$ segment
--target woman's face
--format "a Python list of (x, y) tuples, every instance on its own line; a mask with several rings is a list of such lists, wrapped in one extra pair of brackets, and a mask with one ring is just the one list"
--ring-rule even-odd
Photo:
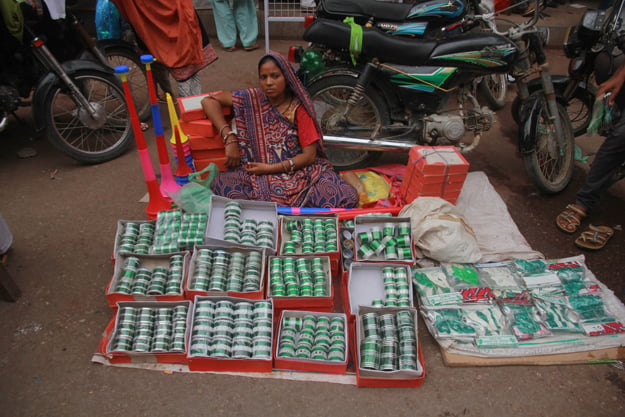
[(281, 70), (275, 62), (270, 59), (262, 64), (259, 69), (259, 79), (261, 88), (271, 101), (282, 98), (285, 94), (286, 90), (286, 80)]

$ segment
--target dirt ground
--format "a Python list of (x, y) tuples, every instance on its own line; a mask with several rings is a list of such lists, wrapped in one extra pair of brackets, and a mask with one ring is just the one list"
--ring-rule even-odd
[[(613, 364), (450, 368), (443, 363), (437, 344), (421, 324), (420, 336), (427, 374), (423, 387), (412, 389), (361, 389), (351, 386), (326, 383), (296, 382), (212, 374), (183, 374), (100, 366), (90, 361), (111, 314), (103, 293), (112, 273), (111, 255), (117, 219), (145, 219), (145, 204), (139, 202), (146, 190), (135, 149), (113, 161), (97, 166), (82, 166), (58, 153), (44, 140), (32, 140), (27, 109), (20, 113), (27, 124), (21, 126), (13, 119), (9, 131), (0, 136), (0, 210), (15, 236), (7, 267), (23, 294), (16, 303), (0, 302), (0, 411), (2, 416), (170, 416), (174, 415), (234, 416), (373, 416), (377, 415), (450, 417), (455, 416), (625, 416), (625, 372)], [(583, 181), (585, 168), (577, 167), (572, 184), (558, 196), (541, 196), (529, 181), (516, 148), (516, 127), (509, 117), (509, 105), (498, 113), (498, 122), (485, 137), (477, 150), (468, 156), (472, 171), (484, 171), (507, 205), (511, 215), (531, 246), (550, 259), (578, 254), (573, 237), (559, 232), (553, 223), (557, 212), (574, 199), (574, 193)], [(202, 73), (204, 91), (254, 86), (259, 52), (220, 52), (220, 59)], [(623, 231), (617, 232), (604, 250), (585, 254), (588, 266), (621, 300), (625, 300), (625, 248)], [(595, 224), (620, 225), (624, 221), (625, 197), (622, 188), (615, 187), (590, 220)], [(566, 61), (557, 50), (549, 53), (557, 72), (564, 73)], [(18, 160), (16, 150), (28, 145), (37, 149), (37, 157)], [(586, 149), (597, 148), (600, 138), (581, 138), (577, 141)], [(382, 162), (405, 162), (405, 155), (386, 154)], [(155, 163), (158, 167), (152, 129), (146, 134)], [(285, 53), (290, 42), (272, 43), (272, 48)]]

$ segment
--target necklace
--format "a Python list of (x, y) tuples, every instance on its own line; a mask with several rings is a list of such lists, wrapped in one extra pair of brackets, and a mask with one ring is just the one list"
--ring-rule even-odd
[[(280, 104), (275, 106), (277, 110), (281, 113), (283, 113), (288, 110), (293, 100), (293, 96), (290, 96), (290, 98), (287, 104), (287, 100), (285, 100), (281, 103)], [(284, 106), (285, 104), (286, 102), (286, 106)]]

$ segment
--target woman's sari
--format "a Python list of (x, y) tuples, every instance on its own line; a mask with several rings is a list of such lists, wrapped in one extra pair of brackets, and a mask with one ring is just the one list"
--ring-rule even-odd
[[(318, 150), (316, 160), (310, 165), (291, 172), (263, 175), (250, 174), (243, 167), (249, 162), (260, 162), (270, 164), (282, 163), (302, 152), (302, 148), (298, 136), (298, 130), (293, 116), (298, 106), (302, 106), (310, 116), (312, 109), (312, 103), (307, 95), (302, 98), (297, 89), (301, 85), (293, 87), (288, 72), (292, 73), (290, 66), (285, 70), (281, 61), (281, 68), (295, 97), (284, 116), (270, 101), (260, 88), (233, 91), (233, 110), (241, 159), (241, 167), (222, 173), (213, 181), (211, 187), (215, 193), (233, 199), (272, 201), (281, 206), (303, 207), (355, 207), (358, 202), (358, 195), (355, 188), (345, 182), (333, 169), (329, 162), (323, 155), (321, 140), (317, 141)], [(318, 125), (313, 117), (314, 128), (320, 133)]]

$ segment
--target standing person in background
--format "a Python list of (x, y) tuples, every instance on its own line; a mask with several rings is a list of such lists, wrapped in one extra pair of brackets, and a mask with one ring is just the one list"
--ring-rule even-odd
[(201, 93), (201, 87), (199, 71), (218, 58), (212, 46), (195, 10), (192, 0), (112, 0), (117, 7), (120, 13), (132, 26), (137, 36), (155, 58), (168, 69), (173, 78), (178, 82), (178, 96), (197, 95)]
[(232, 6), (231, 8), (229, 0), (211, 0), (217, 33), (218, 38), (222, 45), (224, 50), (230, 52), (236, 50), (237, 33), (244, 50), (251, 51), (258, 48), (257, 42), (258, 32), (258, 20), (254, 0), (232, 0)]

